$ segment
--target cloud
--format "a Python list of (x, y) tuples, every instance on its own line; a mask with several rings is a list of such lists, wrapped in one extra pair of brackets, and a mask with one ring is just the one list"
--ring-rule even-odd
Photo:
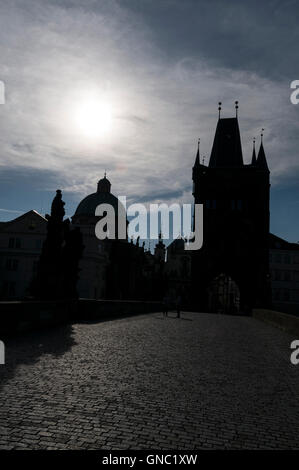
[[(299, 171), (298, 154), (298, 109), (289, 102), (289, 82), (298, 77), (290, 76), (290, 81), (273, 72), (273, 65), (288, 43), (287, 28), (281, 24), (282, 42), (277, 51), (272, 49), (280, 12), (283, 18), (294, 7), (291, 1), (284, 12), (277, 2), (267, 2), (267, 8), (256, 4), (257, 9), (230, 2), (231, 7), (224, 9), (222, 2), (188, 2), (164, 1), (157, 7), (157, 2), (125, 2), (67, 1), (63, 2), (28, 0), (26, 4), (14, 1), (1, 5), (0, 53), (3, 65), (0, 77), (6, 84), (6, 104), (0, 108), (2, 114), (0, 164), (2, 168), (26, 171), (32, 176), (32, 187), (41, 188), (38, 175), (50, 173), (52, 178), (45, 184), (48, 191), (59, 185), (75, 201), (96, 189), (96, 184), (106, 168), (115, 195), (127, 195), (129, 200), (152, 202), (162, 200), (171, 202), (180, 197), (185, 202), (191, 199), (191, 169), (194, 162), (197, 139), (201, 137), (201, 151), (208, 161), (217, 120), (217, 102), (223, 102), (223, 116), (234, 116), (234, 100), (240, 101), (240, 123), (245, 162), (250, 160), (253, 136), (258, 137), (263, 126), (265, 147), (274, 184), (285, 184), (289, 177)], [(111, 103), (113, 117), (112, 132), (100, 140), (89, 140), (79, 133), (72, 120), (73, 107), (88, 93), (95, 90)], [(269, 7), (274, 7), (274, 24), (266, 17)], [(282, 61), (284, 70), (292, 71), (292, 65), (286, 66), (286, 53)], [(297, 38), (290, 19), (292, 41)], [(203, 14), (197, 14), (200, 7)]]

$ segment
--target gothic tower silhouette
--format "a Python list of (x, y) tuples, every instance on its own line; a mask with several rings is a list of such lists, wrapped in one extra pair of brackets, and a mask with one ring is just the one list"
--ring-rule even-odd
[(192, 254), (192, 299), (194, 307), (201, 311), (248, 311), (257, 306), (268, 306), (270, 297), (269, 254), (269, 181), (270, 175), (264, 150), (262, 137), (257, 159), (254, 147), (251, 164), (244, 164), (237, 112), (238, 105), (236, 101), (236, 118), (221, 118), (219, 105), (219, 117), (208, 166), (202, 163), (199, 148), (198, 149), (192, 175), (194, 202), (204, 206), (203, 231), (204, 236), (203, 247)]

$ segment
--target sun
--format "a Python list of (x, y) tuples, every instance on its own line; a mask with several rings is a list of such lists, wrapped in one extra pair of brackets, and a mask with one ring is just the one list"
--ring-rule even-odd
[(104, 135), (110, 132), (112, 125), (112, 111), (111, 106), (108, 102), (103, 99), (95, 98), (88, 98), (90, 99), (83, 100), (75, 107), (73, 116), (76, 126), (82, 134), (90, 138), (96, 138)]

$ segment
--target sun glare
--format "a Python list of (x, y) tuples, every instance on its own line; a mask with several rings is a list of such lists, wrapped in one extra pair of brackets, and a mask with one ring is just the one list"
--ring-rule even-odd
[(112, 122), (112, 117), (111, 106), (106, 102), (97, 98), (93, 99), (89, 99), (78, 104), (78, 105), (74, 111), (73, 117), (76, 125), (83, 134), (90, 138), (96, 138), (106, 134), (111, 130)]

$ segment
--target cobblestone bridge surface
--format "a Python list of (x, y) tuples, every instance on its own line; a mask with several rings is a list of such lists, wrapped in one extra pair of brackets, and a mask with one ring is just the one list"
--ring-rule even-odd
[(163, 318), (162, 314), (156, 313), (104, 322), (69, 325), (37, 333), (31, 333), (9, 340), (6, 345), (6, 365), (0, 367), (0, 449), (174, 449), (249, 448), (276, 449), (299, 448), (299, 367), (290, 363), (290, 344), (294, 337), (252, 318), (205, 314), (183, 313), (181, 319)]

